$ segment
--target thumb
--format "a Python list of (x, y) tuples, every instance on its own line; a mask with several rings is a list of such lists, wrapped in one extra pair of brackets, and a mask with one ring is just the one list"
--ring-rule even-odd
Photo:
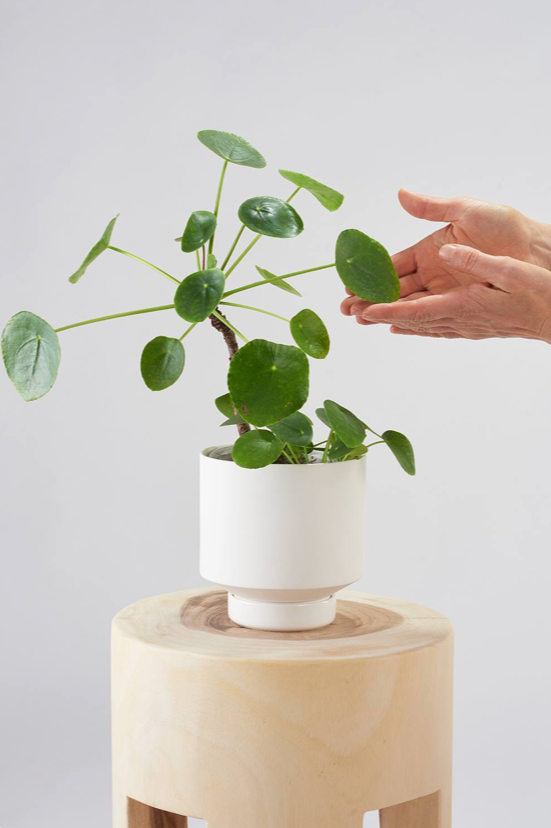
[(522, 263), (512, 258), (504, 256), (493, 256), (464, 245), (448, 244), (442, 246), (439, 251), (439, 257), (456, 270), (468, 274), (476, 280), (489, 283), (507, 292), (511, 292), (514, 288), (514, 284), (518, 281), (518, 273), (519, 267), (532, 268), (533, 266)]
[(458, 220), (463, 212), (465, 199), (461, 198), (445, 199), (411, 192), (405, 189), (400, 189), (398, 196), (400, 202), (403, 208), (413, 216), (419, 218), (431, 221), (450, 222)]

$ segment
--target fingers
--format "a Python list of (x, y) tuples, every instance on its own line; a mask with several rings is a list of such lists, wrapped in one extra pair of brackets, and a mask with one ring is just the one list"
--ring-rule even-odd
[(458, 288), (439, 295), (429, 295), (419, 298), (387, 304), (376, 304), (365, 309), (362, 314), (363, 318), (371, 322), (395, 324), (399, 326), (401, 321), (417, 324), (447, 317), (455, 318), (460, 312), (462, 305), (462, 289)]
[(489, 283), (506, 292), (511, 292), (518, 283), (518, 269), (541, 270), (535, 266), (526, 264), (505, 256), (491, 256), (468, 246), (452, 244), (442, 245), (439, 251), (440, 258), (456, 270), (468, 274), (478, 280)]
[(465, 198), (459, 198), (445, 199), (411, 192), (405, 189), (400, 189), (398, 196), (401, 204), (404, 209), (413, 216), (419, 218), (431, 221), (448, 222), (452, 222), (458, 220), (462, 215), (469, 200)]

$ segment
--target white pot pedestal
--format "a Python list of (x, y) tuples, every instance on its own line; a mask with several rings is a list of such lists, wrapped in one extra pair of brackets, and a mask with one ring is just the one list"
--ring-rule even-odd
[(237, 625), (252, 629), (275, 631), (301, 631), (323, 627), (332, 623), (336, 616), (336, 597), (332, 595), (322, 600), (305, 602), (270, 602), (249, 600), (241, 598), (230, 592), (228, 596), (228, 610), (229, 618)]

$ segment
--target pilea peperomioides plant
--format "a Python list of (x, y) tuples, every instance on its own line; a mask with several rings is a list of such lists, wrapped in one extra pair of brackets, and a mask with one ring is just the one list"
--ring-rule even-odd
[[(258, 468), (279, 462), (291, 464), (342, 462), (360, 458), (373, 444), (387, 444), (406, 473), (415, 474), (414, 454), (409, 440), (397, 431), (377, 433), (344, 407), (328, 399), (315, 413), (329, 431), (324, 440), (315, 443), (312, 420), (300, 410), (307, 401), (309, 386), (309, 359), (323, 359), (329, 354), (330, 338), (324, 323), (312, 309), (302, 309), (289, 320), (267, 309), (234, 302), (237, 294), (270, 285), (299, 297), (301, 293), (288, 281), (300, 275), (334, 267), (345, 286), (360, 298), (373, 302), (392, 302), (399, 298), (399, 281), (388, 251), (380, 244), (357, 229), (343, 230), (337, 238), (334, 262), (276, 275), (261, 267), (256, 267), (260, 279), (228, 289), (228, 278), (263, 236), (286, 239), (298, 236), (304, 229), (303, 221), (291, 202), (302, 189), (312, 194), (328, 211), (336, 211), (343, 203), (343, 195), (306, 175), (282, 169), (280, 175), (295, 186), (286, 200), (270, 196), (258, 196), (248, 199), (238, 208), (239, 230), (221, 264), (213, 251), (224, 179), (229, 163), (260, 169), (267, 165), (262, 155), (243, 138), (229, 133), (205, 129), (197, 134), (200, 142), (224, 160), (213, 212), (202, 210), (192, 212), (178, 241), (183, 252), (195, 255), (195, 270), (181, 280), (140, 257), (110, 244), (117, 217), (111, 219), (102, 236), (68, 280), (75, 285), (85, 274), (88, 268), (106, 249), (133, 258), (177, 285), (173, 303), (99, 317), (55, 328), (28, 310), (15, 314), (8, 322), (2, 334), (2, 353), (8, 375), (20, 395), (27, 401), (39, 399), (51, 389), (57, 376), (61, 355), (58, 334), (72, 328), (123, 317), (170, 310), (190, 324), (179, 338), (159, 335), (146, 345), (141, 356), (141, 374), (148, 388), (158, 392), (177, 382), (185, 367), (184, 339), (200, 324), (207, 321), (223, 335), (229, 353), (228, 392), (214, 402), (226, 419), (221, 425), (235, 425), (240, 433), (231, 453), (235, 463), (245, 468)], [(227, 317), (229, 307), (277, 317), (287, 323), (295, 345), (280, 344), (261, 339), (248, 340)], [(236, 251), (247, 229), (255, 234), (237, 256)]]

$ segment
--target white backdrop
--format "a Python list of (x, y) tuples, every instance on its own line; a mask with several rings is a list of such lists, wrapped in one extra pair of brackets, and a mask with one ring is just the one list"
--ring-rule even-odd
[[(122, 213), (112, 241), (181, 276), (190, 269), (174, 241), (191, 209), (211, 209), (220, 165), (195, 139), (197, 129), (214, 128), (242, 133), (269, 159), (265, 171), (232, 167), (228, 172), (219, 240), (225, 248), (236, 230), (235, 208), (244, 198), (258, 194), (288, 195), (277, 167), (303, 171), (345, 192), (342, 210), (329, 214), (304, 192), (295, 201), (308, 229), (295, 241), (262, 240), (238, 279), (250, 278), (255, 263), (280, 272), (332, 261), (334, 239), (344, 227), (360, 227), (395, 252), (432, 229), (402, 212), (395, 196), (400, 185), (437, 195), (465, 195), (505, 202), (551, 223), (549, 4), (542, 2), (340, 1), (234, 2), (3, 0), (3, 29), (1, 325), (17, 310), (30, 309), (58, 326), (93, 316), (171, 302), (171, 284), (118, 254), (105, 253), (76, 287), (66, 281), (113, 214)], [(186, 373), (174, 388), (156, 395), (147, 390), (138, 374), (141, 348), (153, 335), (181, 335), (181, 320), (167, 312), (62, 333), (63, 360), (57, 386), (45, 399), (26, 405), (0, 375), (2, 582), (0, 600), (2, 643), (0, 825), (4, 828), (96, 828), (110, 824), (109, 623), (116, 610), (140, 597), (202, 583), (198, 573), (197, 455), (200, 448), (221, 440), (213, 397), (223, 392), (226, 361), (221, 338), (205, 326), (188, 338)], [(543, 824), (547, 812), (550, 730), (549, 617), (547, 607), (551, 518), (549, 506), (551, 347), (531, 341), (466, 342), (393, 337), (384, 329), (362, 328), (338, 314), (342, 291), (334, 271), (300, 277), (305, 304), (319, 311), (332, 331), (332, 355), (313, 367), (311, 409), (328, 396), (355, 410), (376, 428), (403, 429), (416, 444), (419, 474), (409, 479), (385, 452), (372, 452), (369, 462), (369, 544), (363, 589), (425, 603), (451, 616), (456, 626), (455, 826), (477, 828)], [(247, 333), (288, 341), (280, 323), (236, 311), (233, 318)], [(297, 300), (266, 287), (264, 298), (290, 316)]]

